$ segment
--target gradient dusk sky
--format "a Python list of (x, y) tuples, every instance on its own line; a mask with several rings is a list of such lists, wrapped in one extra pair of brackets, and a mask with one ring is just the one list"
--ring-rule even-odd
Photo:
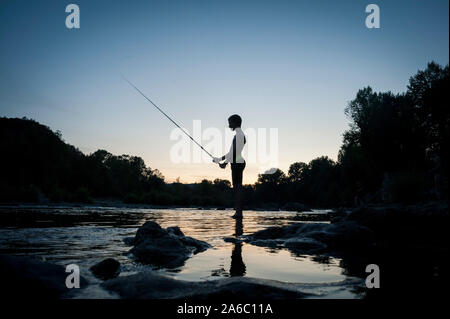
[[(230, 178), (229, 169), (221, 170), (214, 164), (176, 164), (171, 162), (169, 153), (174, 141), (168, 140), (174, 126), (132, 89), (121, 77), (122, 72), (186, 128), (191, 131), (194, 120), (201, 120), (203, 127), (216, 127), (225, 132), (228, 115), (238, 112), (243, 118), (243, 128), (279, 128), (279, 167), (286, 173), (290, 164), (297, 161), (309, 162), (313, 158), (326, 155), (335, 160), (349, 122), (343, 113), (348, 101), (354, 98), (358, 89), (370, 85), (377, 91), (404, 92), (410, 77), (433, 60), (442, 65), (449, 63), (449, 0), (419, 1), (334, 1), (113, 1), (2, 1), (0, 7), (0, 116), (30, 118), (62, 132), (64, 140), (87, 154), (103, 148), (114, 154), (140, 155), (150, 167), (159, 169), (169, 182), (179, 177), (182, 182), (199, 181), (204, 178)], [(381, 11), (381, 29), (367, 29), (365, 25), (365, 6), (371, 3), (377, 4)], [(65, 7), (70, 3), (78, 4), (81, 12), (81, 28), (69, 30), (65, 25)], [(243, 183), (253, 183), (257, 177), (257, 165), (248, 165)]]

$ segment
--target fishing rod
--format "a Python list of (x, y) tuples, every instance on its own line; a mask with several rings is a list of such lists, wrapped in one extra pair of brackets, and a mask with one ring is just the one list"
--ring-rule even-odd
[(202, 145), (200, 144), (190, 135), (181, 127), (171, 118), (159, 107), (152, 101), (140, 90), (131, 82), (123, 75), (122, 74), (122, 78), (127, 82), (137, 91), (148, 101), (155, 107), (166, 117), (174, 124), (186, 135), (197, 145), (212, 158), (214, 159), (214, 158), (208, 151), (204, 149)]

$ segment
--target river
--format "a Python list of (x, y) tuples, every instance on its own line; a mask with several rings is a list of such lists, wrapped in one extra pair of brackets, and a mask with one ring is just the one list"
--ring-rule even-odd
[[(80, 266), (81, 274), (98, 287), (99, 280), (90, 273), (89, 267), (109, 256), (121, 262), (121, 277), (151, 269), (179, 279), (191, 281), (213, 280), (231, 276), (246, 276), (290, 283), (318, 284), (331, 285), (347, 279), (346, 272), (342, 266), (341, 259), (327, 256), (295, 254), (284, 248), (266, 248), (243, 243), (238, 244), (224, 241), (226, 237), (250, 234), (270, 226), (281, 226), (299, 222), (295, 220), (296, 212), (276, 211), (245, 211), (242, 226), (230, 217), (234, 212), (230, 210), (178, 209), (157, 209), (94, 207), (2, 207), (0, 211), (0, 252), (18, 255), (37, 256), (47, 261), (63, 265), (76, 264)], [(122, 241), (124, 237), (134, 236), (137, 228), (147, 221), (155, 221), (163, 227), (179, 226), (185, 235), (208, 242), (212, 248), (191, 257), (181, 267), (174, 269), (157, 269), (134, 261), (125, 254), (131, 248)], [(87, 298), (107, 298), (115, 296), (98, 289), (87, 289), (78, 297)], [(361, 297), (351, 289), (338, 289), (330, 296), (340, 298), (356, 298)], [(312, 211), (319, 214), (327, 211)]]

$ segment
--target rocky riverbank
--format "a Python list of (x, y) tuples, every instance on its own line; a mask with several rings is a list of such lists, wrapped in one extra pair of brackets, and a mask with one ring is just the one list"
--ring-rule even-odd
[[(117, 238), (130, 246), (120, 261), (109, 258), (99, 258), (89, 269), (96, 278), (81, 279), (81, 288), (96, 287), (118, 298), (238, 298), (256, 298), (289, 299), (293, 298), (340, 297), (341, 291), (357, 290), (356, 295), (371, 298), (381, 295), (394, 298), (407, 295), (413, 297), (426, 293), (426, 297), (441, 295), (445, 281), (448, 256), (447, 240), (448, 202), (431, 202), (418, 205), (367, 206), (350, 211), (329, 212), (330, 221), (324, 222), (299, 221), (293, 215), (291, 222), (284, 226), (271, 226), (249, 234), (223, 237), (224, 241), (233, 243), (237, 247), (242, 247), (242, 243), (266, 247), (270, 250), (287, 249), (294, 257), (311, 256), (325, 265), (327, 258), (337, 258), (347, 280), (313, 284), (308, 284), (247, 277), (235, 277), (193, 282), (174, 278), (154, 269), (175, 271), (195, 254), (214, 248), (207, 242), (185, 235), (179, 227), (162, 227), (156, 222), (148, 221), (138, 228), (134, 236)], [(0, 271), (8, 275), (3, 290), (10, 293), (9, 297), (38, 295), (42, 298), (70, 298), (82, 290), (70, 291), (65, 285), (66, 274), (64, 267), (31, 258), (2, 255), (0, 259)], [(370, 290), (364, 288), (365, 266), (375, 263), (380, 266), (382, 289)], [(123, 263), (128, 261), (146, 266), (137, 272), (129, 273)]]
[(449, 220), (448, 201), (437, 201), (413, 205), (405, 205), (397, 204), (378, 206), (368, 206), (355, 209), (347, 213), (340, 212), (332, 219), (331, 223), (299, 223), (281, 227), (271, 227), (237, 239), (254, 245), (275, 248), (287, 248), (295, 255), (310, 254), (317, 254), (325, 257), (330, 256), (342, 258), (342, 263), (347, 270), (349, 276), (366, 277), (365, 266), (373, 263), (378, 264), (382, 272), (384, 289), (367, 291), (369, 297), (382, 294), (386, 296), (398, 297), (399, 291), (402, 296), (407, 295), (415, 297), (426, 289), (428, 296), (442, 296), (442, 292), (447, 289), (444, 283), (448, 277), (447, 272), (448, 250), (447, 237)]

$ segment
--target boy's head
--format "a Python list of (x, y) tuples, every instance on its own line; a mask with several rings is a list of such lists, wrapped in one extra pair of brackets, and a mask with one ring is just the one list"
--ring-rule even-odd
[(229, 128), (233, 130), (239, 127), (241, 127), (242, 121), (241, 117), (239, 115), (235, 114), (228, 118)]

